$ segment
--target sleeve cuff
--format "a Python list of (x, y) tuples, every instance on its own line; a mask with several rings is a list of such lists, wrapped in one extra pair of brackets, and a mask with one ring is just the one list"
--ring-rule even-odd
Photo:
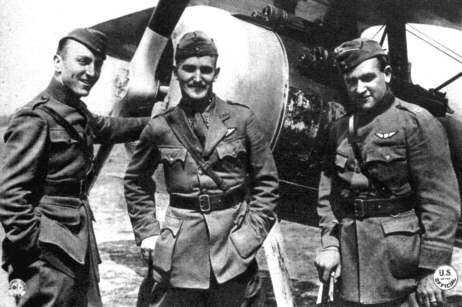
[(339, 242), (338, 238), (335, 237), (330, 235), (325, 235), (321, 237), (321, 244), (323, 249), (326, 249), (330, 247), (334, 247), (339, 248)]
[(445, 247), (432, 244), (432, 245), (423, 243), (420, 250), (419, 267), (424, 269), (433, 270), (437, 269), (439, 266), (451, 263), (452, 247)]
[(161, 230), (160, 227), (159, 221), (156, 220), (155, 222), (151, 223), (150, 223), (149, 227), (146, 227), (142, 232), (135, 233), (135, 241), (138, 246), (142, 244), (140, 243), (145, 239), (149, 237), (154, 236), (160, 235)]

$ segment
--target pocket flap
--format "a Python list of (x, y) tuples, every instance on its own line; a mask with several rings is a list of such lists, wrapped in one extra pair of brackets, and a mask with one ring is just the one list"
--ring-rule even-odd
[(243, 139), (239, 139), (231, 142), (222, 142), (218, 144), (216, 148), (218, 155), (219, 158), (222, 159), (227, 156), (231, 156), (232, 157), (237, 158), (238, 154), (241, 153), (245, 153), (246, 149), (244, 145)]
[(81, 224), (80, 209), (82, 205), (80, 201), (77, 201), (73, 199), (67, 199), (65, 200), (59, 197), (45, 195), (40, 201), (37, 209), (42, 213), (51, 219), (65, 226), (71, 230), (80, 229)]
[(56, 143), (74, 143), (78, 141), (73, 139), (72, 139), (66, 130), (53, 128), (54, 129), (50, 129), (49, 134), (51, 142)]
[(169, 216), (167, 215), (162, 226), (162, 229), (168, 229), (172, 233), (173, 237), (176, 237), (177, 236), (182, 224), (182, 220), (179, 219), (175, 217)]
[(416, 214), (414, 210), (400, 214), (396, 216), (388, 217), (382, 221), (382, 227), (385, 235), (397, 233), (406, 233), (411, 234), (418, 233), (420, 230), (419, 221)]
[(371, 150), (366, 153), (366, 158), (365, 163), (372, 162), (390, 162), (396, 160), (405, 160), (406, 158), (406, 151), (405, 147), (402, 147), (395, 146), (391, 147), (376, 147), (372, 150)]
[(184, 148), (167, 148), (163, 147), (165, 148), (159, 148), (161, 156), (161, 160), (164, 160), (171, 164), (178, 160), (179, 161), (184, 162), (186, 158), (187, 150)]
[(87, 241), (83, 241), (76, 235), (75, 235), (68, 229), (64, 226), (49, 218), (42, 214), (41, 217), (40, 228), (39, 241), (45, 243), (53, 245), (61, 249), (69, 256), (77, 262), (81, 264), (85, 264), (85, 258), (87, 247)]

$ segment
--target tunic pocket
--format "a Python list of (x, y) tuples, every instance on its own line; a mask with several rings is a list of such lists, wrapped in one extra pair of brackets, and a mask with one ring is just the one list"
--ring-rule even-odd
[(77, 143), (78, 141), (74, 139), (72, 139), (66, 130), (57, 128), (51, 128), (49, 132), (49, 135), (51, 143), (61, 143), (70, 144)]
[(63, 225), (71, 231), (75, 233), (80, 231), (81, 225), (81, 216), (80, 207), (82, 206), (80, 202), (74, 198), (66, 197), (53, 196), (49, 196), (45, 195), (40, 201), (37, 209), (41, 213)]
[(404, 161), (406, 158), (406, 148), (399, 146), (393, 146), (389, 147), (376, 147), (372, 149), (374, 150), (369, 150), (366, 155), (366, 163), (377, 162), (390, 163), (396, 161)]
[(169, 273), (171, 269), (172, 259), (175, 247), (175, 244), (183, 221), (175, 217), (168, 215), (166, 215), (164, 223), (161, 230), (161, 233), (156, 243), (153, 258), (153, 263), (154, 267), (160, 270), (165, 273)]
[(406, 278), (414, 276), (418, 271), (421, 235), (420, 234), (421, 231), (418, 219), (414, 210), (406, 211), (398, 215), (384, 218), (381, 222), (384, 235), (385, 245), (385, 255), (384, 260), (388, 260), (391, 274), (398, 278)]
[(224, 159), (227, 157), (237, 158), (241, 154), (245, 154), (247, 151), (244, 143), (244, 139), (242, 138), (240, 139), (236, 139), (232, 141), (225, 142), (221, 142), (217, 145), (216, 149), (218, 156), (220, 159)]
[(77, 234), (73, 234), (70, 230), (63, 225), (47, 217), (46, 215), (42, 214), (41, 217), (40, 227), (39, 242), (53, 245), (64, 251), (65, 253), (77, 262), (81, 264), (84, 264), (87, 246), (86, 245), (86, 241), (80, 239)]
[(230, 238), (239, 255), (244, 259), (245, 259), (251, 256), (254, 256), (259, 247), (262, 245), (263, 241), (266, 236), (259, 233), (253, 226), (248, 212), (239, 221), (240, 225), (234, 230), (230, 233)]
[(409, 182), (408, 173), (406, 149), (404, 146), (384, 146), (382, 147), (375, 147), (366, 152), (365, 164), (368, 171), (372, 176), (384, 184), (396, 195), (403, 195), (411, 192), (411, 186)]

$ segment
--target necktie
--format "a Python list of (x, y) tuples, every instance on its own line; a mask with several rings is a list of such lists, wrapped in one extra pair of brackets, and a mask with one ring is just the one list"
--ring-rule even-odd
[(196, 112), (194, 115), (193, 125), (193, 129), (196, 135), (199, 139), (203, 147), (205, 145), (205, 141), (207, 133), (207, 127), (201, 114), (202, 113)]

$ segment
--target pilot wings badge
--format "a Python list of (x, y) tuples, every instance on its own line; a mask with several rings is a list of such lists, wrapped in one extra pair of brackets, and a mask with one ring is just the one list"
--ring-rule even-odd
[(392, 137), (399, 131), (392, 131), (394, 132), (382, 133), (376, 133), (375, 135), (380, 138), (383, 139), (387, 139)]

